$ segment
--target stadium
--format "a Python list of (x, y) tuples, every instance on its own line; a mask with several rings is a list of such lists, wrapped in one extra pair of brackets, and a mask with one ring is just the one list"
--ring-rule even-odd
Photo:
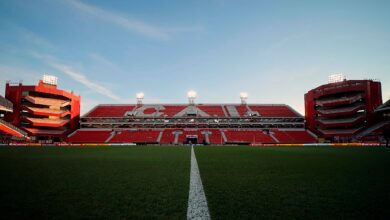
[(44, 0), (26, 1), (0, 1), (0, 219), (186, 219), (190, 220), (237, 219), (390, 219), (390, 62), (390, 1), (270, 1), (260, 0), (238, 1), (231, 0), (189, 1), (170, 0), (160, 1)]
[[(80, 118), (80, 96), (57, 88), (57, 77), (45, 75), (36, 86), (7, 83), (5, 97), (1, 97), (1, 126), (3, 146), (0, 150), (3, 179), (8, 179), (1, 184), (4, 216), (11, 218), (95, 218), (110, 217), (119, 218), (177, 218), (181, 219), (272, 218), (302, 217), (313, 218), (381, 218), (390, 216), (386, 206), (390, 203), (388, 185), (390, 179), (384, 173), (389, 161), (388, 149), (383, 147), (388, 136), (389, 116), (389, 101), (382, 103), (380, 82), (371, 80), (347, 80), (341, 75), (331, 76), (341, 78), (318, 87), (305, 94), (305, 117), (286, 104), (249, 104), (247, 93), (242, 92), (238, 104), (201, 104), (196, 102), (197, 95), (195, 91), (188, 91), (188, 104), (145, 104), (143, 93), (136, 93), (136, 104), (98, 104)], [(348, 182), (358, 177), (361, 182), (352, 184), (356, 189), (350, 191)], [(47, 185), (46, 179), (52, 179), (54, 183)], [(18, 160), (18, 166), (9, 166)], [(86, 198), (94, 194), (92, 201)], [(13, 175), (17, 168), (18, 175)]]
[(250, 145), (340, 143), (366, 143), (381, 145), (385, 140), (383, 131), (389, 126), (388, 109), (388, 102), (382, 103), (380, 82), (369, 80), (347, 80), (339, 75), (331, 75), (340, 79), (318, 87), (305, 94), (305, 117), (286, 104), (247, 104), (248, 94), (244, 92), (240, 93), (240, 102), (236, 104), (219, 103), (215, 104), (196, 104), (196, 91), (189, 91), (187, 95), (188, 104), (143, 104), (144, 93), (136, 93), (137, 104), (101, 104), (96, 106), (80, 118), (80, 97), (57, 88), (57, 77), (45, 75), (37, 86), (6, 83), (6, 96), (2, 100), (3, 117), (2, 128), (4, 143), (9, 144), (21, 142), (36, 144), (68, 144), (81, 145), (96, 144), (177, 145), (190, 144), (213, 145)]

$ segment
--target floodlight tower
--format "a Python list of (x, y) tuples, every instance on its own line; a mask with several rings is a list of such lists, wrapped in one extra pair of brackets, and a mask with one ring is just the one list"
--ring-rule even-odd
[(143, 104), (144, 94), (143, 92), (138, 92), (140, 93), (136, 93), (137, 105), (140, 106)]
[(335, 73), (337, 74), (332, 74), (328, 76), (328, 83), (334, 83), (341, 82), (346, 80), (346, 76), (345, 78), (344, 74), (340, 73)]
[(58, 82), (58, 78), (57, 77), (52, 75), (44, 74), (42, 79), (43, 83), (44, 83), (48, 85), (57, 86)]
[(189, 102), (190, 105), (194, 105), (195, 104), (195, 100), (197, 96), (197, 95), (196, 91), (192, 90), (188, 91), (187, 95)]
[(247, 104), (248, 94), (247, 92), (240, 92), (240, 96), (241, 102), (242, 105), (246, 105)]

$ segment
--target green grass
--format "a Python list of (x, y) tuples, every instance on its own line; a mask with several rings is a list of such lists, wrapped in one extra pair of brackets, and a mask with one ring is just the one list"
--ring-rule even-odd
[(390, 150), (382, 148), (341, 148), (285, 147), (200, 147), (195, 149), (201, 175), (209, 206), (210, 212), (213, 219), (244, 219), (275, 218), (290, 219), (295, 218), (308, 219), (390, 219)]
[(121, 219), (159, 218), (166, 219), (182, 219), (186, 217), (188, 195), (190, 164), (190, 149), (186, 147), (41, 147), (33, 148), (17, 147), (13, 148), (4, 147), (0, 149), (0, 208), (2, 219), (45, 219), (49, 218), (64, 219), (86, 218), (93, 219), (100, 218)]
[[(12, 218), (23, 219), (78, 219), (82, 218), (97, 219), (107, 218), (116, 219), (186, 219), (190, 169), (190, 148), (184, 147), (0, 147), (0, 210), (2, 219)], [(376, 148), (282, 147), (196, 147), (196, 155), (212, 218), (217, 219), (299, 218), (320, 219), (390, 219), (390, 149)]]

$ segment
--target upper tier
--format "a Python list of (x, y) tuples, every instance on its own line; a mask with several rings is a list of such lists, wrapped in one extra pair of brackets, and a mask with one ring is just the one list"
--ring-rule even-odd
[(303, 117), (289, 106), (284, 104), (266, 105), (255, 105), (213, 104), (195, 104), (197, 105), (179, 104), (175, 105), (169, 104), (146, 104), (141, 106), (131, 105), (99, 105), (94, 108), (83, 117), (151, 117), (155, 118), (168, 117), (219, 117), (217, 118), (226, 117), (248, 117), (252, 116), (263, 117)]
[(48, 106), (54, 106), (63, 107), (69, 105), (70, 103), (69, 101), (65, 100), (50, 98), (39, 97), (33, 96), (26, 96), (25, 99), (30, 102), (34, 104)]

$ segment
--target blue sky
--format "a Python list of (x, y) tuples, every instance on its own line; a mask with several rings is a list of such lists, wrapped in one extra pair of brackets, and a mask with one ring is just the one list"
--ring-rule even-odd
[(327, 82), (327, 76), (332, 73), (344, 73), (348, 79), (379, 79), (382, 83), (383, 99), (390, 99), (390, 1), (259, 1), (200, 0), (194, 1), (111, 1), (71, 0), (44, 0), (38, 1), (0, 0), (0, 90), (3, 95), (6, 80), (17, 82), (22, 79), (24, 84), (35, 84), (46, 73), (57, 76), (60, 88), (74, 91), (82, 96), (82, 113), (99, 103), (135, 103), (135, 94), (141, 91), (145, 93), (145, 103), (186, 103), (186, 91), (193, 89), (198, 93), (197, 103), (239, 103), (239, 92), (244, 91), (249, 93), (248, 103), (287, 103), (303, 114), (303, 95), (310, 89)]

